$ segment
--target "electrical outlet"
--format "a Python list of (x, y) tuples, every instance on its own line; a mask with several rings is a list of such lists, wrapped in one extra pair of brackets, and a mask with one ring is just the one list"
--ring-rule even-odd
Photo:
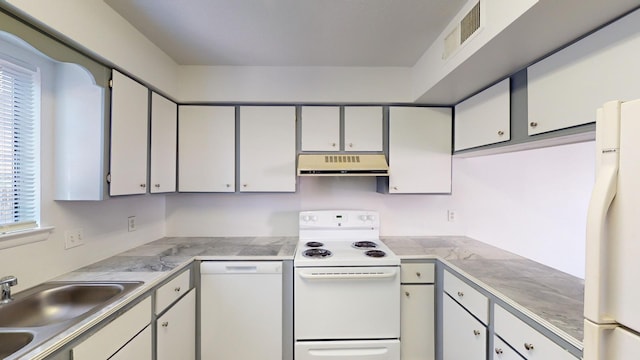
[(448, 221), (451, 222), (455, 222), (457, 217), (457, 214), (455, 210), (448, 210), (447, 213)]
[(129, 217), (128, 218), (128, 232), (131, 232), (136, 231), (136, 218), (135, 216), (131, 216)]
[(84, 245), (83, 229), (81, 228), (75, 228), (77, 229), (73, 229), (65, 231), (65, 249), (68, 249), (83, 245)]

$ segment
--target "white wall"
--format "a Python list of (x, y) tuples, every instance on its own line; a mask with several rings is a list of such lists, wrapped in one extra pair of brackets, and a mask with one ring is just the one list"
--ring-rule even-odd
[(297, 236), (298, 219), (297, 213), (302, 210), (343, 209), (359, 209), (378, 210), (381, 215), (381, 235), (457, 235), (462, 234), (459, 223), (449, 223), (446, 219), (446, 209), (451, 200), (451, 195), (385, 195), (376, 193), (375, 178), (329, 177), (300, 177), (299, 182), (299, 192), (291, 194), (180, 194), (167, 196), (167, 220), (166, 227), (168, 236)]
[(586, 215), (589, 198), (594, 181), (595, 142), (576, 144), (473, 158), (457, 158), (454, 162), (454, 195), (460, 221), (464, 223), (466, 235), (476, 239), (510, 251), (579, 277), (584, 277)]
[(140, 33), (102, 0), (64, 0), (52, 1), (30, 0), (6, 0), (8, 4), (31, 17), (36, 21), (43, 23), (79, 44), (90, 52), (101, 58), (105, 59), (166, 93), (170, 96), (176, 97), (177, 73), (177, 64), (167, 55)]
[(392, 102), (412, 102), (410, 82), (410, 68), (392, 67), (305, 67), (229, 66), (180, 66), (178, 73), (179, 82), (178, 89), (180, 101), (245, 102), (283, 102), (288, 103), (311, 102), (350, 102), (354, 103), (361, 102), (383, 103)]

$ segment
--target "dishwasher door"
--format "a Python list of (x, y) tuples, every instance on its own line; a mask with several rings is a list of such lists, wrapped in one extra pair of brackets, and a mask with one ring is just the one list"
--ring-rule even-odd
[(239, 262), (234, 261), (203, 261), (201, 265), (201, 360), (228, 359), (257, 360), (282, 360), (282, 303), (283, 294), (282, 261), (272, 261)]

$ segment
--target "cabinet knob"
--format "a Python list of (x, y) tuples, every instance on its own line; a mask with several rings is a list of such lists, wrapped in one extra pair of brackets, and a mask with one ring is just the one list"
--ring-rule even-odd
[(336, 143), (332, 143), (331, 145), (332, 147), (336, 147), (337, 144)]
[(394, 185), (393, 190), (398, 190), (398, 188), (399, 187), (395, 186)]
[(498, 134), (499, 136), (503, 136), (504, 135), (504, 131), (500, 130), (499, 129)]
[(160, 188), (160, 184), (155, 184), (154, 187), (159, 188)]
[(500, 348), (495, 348), (495, 353), (499, 355), (502, 354), (503, 354), (503, 350)]
[(181, 290), (181, 288), (179, 287), (177, 287), (173, 290), (176, 292), (180, 292)]
[(528, 351), (532, 350), (534, 349), (534, 345), (531, 343), (524, 343), (524, 348)]
[(168, 327), (169, 323), (165, 321), (166, 322), (162, 322), (161, 326), (164, 327)]
[(481, 333), (481, 331), (479, 330), (473, 330), (473, 334), (476, 336), (479, 336)]
[(243, 184), (243, 186), (242, 184), (243, 188), (247, 188), (248, 186), (248, 184)]
[(405, 295), (406, 297), (410, 297), (410, 292), (406, 291), (405, 290)]
[(140, 184), (141, 189), (142, 188), (146, 188), (146, 184)]
[(463, 297), (464, 295), (465, 294), (461, 291), (458, 291), (457, 294), (459, 297)]
[(421, 273), (420, 272), (416, 272), (416, 276), (419, 277), (421, 277)]
[(532, 122), (534, 121), (530, 122), (530, 127), (534, 128), (538, 126), (538, 123), (536, 122)]
[(353, 148), (353, 143), (349, 143), (349, 147), (352, 148)]
[(230, 184), (226, 184), (226, 187), (229, 188), (232, 186)]

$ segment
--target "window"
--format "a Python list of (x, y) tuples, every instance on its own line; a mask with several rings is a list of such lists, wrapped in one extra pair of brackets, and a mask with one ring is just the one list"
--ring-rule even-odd
[(40, 76), (38, 71), (26, 68), (4, 59), (0, 57), (0, 233), (4, 233), (38, 227), (39, 213), (39, 197), (38, 166), (39, 162), (38, 137), (40, 91)]

